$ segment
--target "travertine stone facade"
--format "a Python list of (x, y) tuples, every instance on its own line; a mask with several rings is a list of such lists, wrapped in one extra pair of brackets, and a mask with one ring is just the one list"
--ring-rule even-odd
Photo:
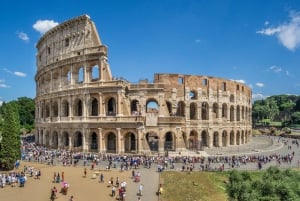
[(172, 151), (201, 150), (206, 147), (238, 146), (247, 143), (251, 138), (251, 89), (245, 85), (234, 81), (213, 77), (205, 76), (174, 74), (155, 74), (153, 83), (144, 80), (134, 84), (122, 79), (113, 78), (108, 62), (107, 47), (102, 44), (94, 24), (86, 14), (60, 24), (43, 35), (37, 44), (37, 72), (35, 77), (36, 83), (36, 142), (53, 148), (63, 148), (75, 151), (106, 153), (143, 153)]

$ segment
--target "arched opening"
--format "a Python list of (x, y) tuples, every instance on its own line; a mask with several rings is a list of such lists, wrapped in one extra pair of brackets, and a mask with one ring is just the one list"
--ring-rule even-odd
[(67, 100), (63, 100), (62, 104), (62, 108), (60, 109), (62, 109), (61, 114), (62, 117), (68, 117), (69, 115), (69, 104)]
[(58, 134), (55, 130), (52, 134), (52, 146), (50, 147), (57, 149), (58, 147)]
[(191, 103), (190, 106), (190, 119), (192, 120), (196, 120), (197, 118), (197, 104), (195, 103)]
[(62, 140), (63, 146), (67, 148), (69, 145), (69, 136), (68, 132), (63, 132), (62, 136)]
[(98, 116), (98, 110), (99, 112), (98, 106), (99, 108), (98, 100), (95, 98), (93, 98), (91, 104), (91, 116)]
[(146, 106), (146, 112), (149, 113), (158, 113), (159, 109), (159, 106), (156, 100), (154, 99), (149, 99), (148, 101), (147, 99)]
[(183, 101), (179, 101), (177, 105), (177, 113), (176, 111), (177, 116), (184, 117), (185, 117), (185, 103)]
[(240, 135), (240, 131), (237, 131), (236, 138), (236, 145), (240, 145), (240, 139), (241, 141), (240, 137), (241, 139)]
[(57, 101), (53, 102), (52, 105), (53, 117), (58, 117), (58, 105)]
[(240, 106), (238, 105), (236, 109), (236, 120), (239, 121), (240, 121)]
[(170, 115), (170, 116), (174, 115), (172, 113), (172, 106), (171, 102), (167, 101), (166, 102), (167, 108)]
[(84, 71), (83, 67), (80, 67), (78, 71), (78, 78), (77, 83), (83, 83), (84, 79)]
[(234, 131), (231, 131), (230, 134), (230, 145), (234, 145), (234, 140), (235, 142), (234, 137)]
[(227, 119), (227, 105), (228, 104), (224, 103), (222, 105), (222, 118)]
[(125, 141), (124, 139), (125, 146), (124, 144), (125, 150), (125, 152), (129, 153), (136, 152), (136, 138), (134, 134), (135, 133), (127, 133), (125, 136)]
[(212, 114), (213, 119), (215, 119), (219, 118), (219, 114), (218, 109), (219, 111), (219, 107), (217, 103), (214, 103), (213, 106), (212, 111), (213, 109)]
[(228, 136), (226, 131), (225, 129), (222, 133), (222, 145), (224, 146), (228, 146)]
[(96, 66), (93, 66), (91, 72), (92, 70), (92, 81), (96, 81), (99, 80), (100, 76), (99, 66), (98, 65), (94, 65)]
[(232, 106), (230, 106), (230, 121), (234, 121), (234, 107)]
[(201, 114), (202, 120), (209, 120), (209, 107), (208, 103), (204, 102), (202, 104), (201, 110)]
[(114, 133), (110, 132), (109, 134), (108, 132), (107, 139), (107, 152), (114, 153), (116, 153), (117, 149), (116, 151), (116, 135)]
[(83, 137), (81, 132), (77, 131), (74, 136), (74, 148), (78, 148), (82, 146), (83, 144)]
[(45, 112), (46, 116), (46, 117), (50, 117), (50, 108), (49, 103), (46, 103), (46, 114)]
[(90, 147), (91, 151), (97, 151), (98, 149), (98, 139), (97, 141), (98, 138), (96, 133), (94, 131), (91, 136), (91, 142)]
[(83, 112), (82, 109), (83, 111), (82, 102), (80, 99), (76, 99), (75, 101), (74, 108), (74, 116), (82, 116)]
[(138, 107), (139, 101), (137, 100), (132, 100), (131, 103), (131, 114), (137, 116), (135, 115), (139, 115)]
[(152, 132), (150, 132), (146, 134), (146, 139), (148, 143), (149, 147), (151, 151), (158, 151), (158, 143), (159, 139), (156, 133)]
[(110, 98), (107, 103), (107, 115), (110, 116), (115, 116), (116, 114), (116, 102), (114, 98)]
[(208, 147), (208, 142), (209, 136), (208, 138), (208, 134), (205, 130), (201, 132), (201, 147)]
[(198, 147), (198, 139), (197, 132), (193, 130), (194, 131), (191, 131), (189, 139), (189, 147), (187, 148), (191, 149), (195, 149), (195, 151)]
[(213, 137), (213, 146), (215, 147), (219, 147), (219, 133), (218, 132), (214, 132)]
[(165, 135), (164, 149), (165, 151), (169, 151), (174, 150), (173, 141), (173, 136), (172, 132), (167, 132)]
[(50, 143), (50, 135), (49, 131), (46, 131), (45, 136), (45, 143), (46, 147), (49, 147)]
[(245, 138), (244, 129), (241, 134), (241, 144), (245, 144)]

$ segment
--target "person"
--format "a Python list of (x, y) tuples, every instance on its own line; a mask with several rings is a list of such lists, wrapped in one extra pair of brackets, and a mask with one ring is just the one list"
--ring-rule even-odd
[(84, 177), (86, 177), (87, 173), (87, 169), (85, 167), (84, 169)]
[(141, 197), (138, 197), (138, 201), (141, 201)]
[(142, 196), (142, 191), (144, 186), (142, 185), (144, 184), (140, 184), (139, 187), (138, 191), (138, 195)]
[(103, 183), (104, 181), (104, 176), (102, 172), (100, 175), (100, 183)]
[(51, 189), (51, 193), (50, 200), (53, 201), (57, 198), (56, 195), (57, 190), (55, 186)]
[(64, 172), (61, 173), (61, 179), (63, 183), (64, 181)]
[(112, 197), (114, 197), (116, 192), (116, 187), (114, 186), (112, 186)]
[(70, 201), (75, 201), (74, 196), (72, 195), (69, 200)]

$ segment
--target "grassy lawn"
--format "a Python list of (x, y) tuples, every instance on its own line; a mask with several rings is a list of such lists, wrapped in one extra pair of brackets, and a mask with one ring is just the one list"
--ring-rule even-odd
[(227, 180), (228, 174), (225, 172), (190, 172), (192, 173), (184, 172), (168, 171), (161, 173), (161, 180), (163, 184), (164, 190), (160, 200), (163, 201), (224, 201), (228, 200), (227, 195), (225, 191), (225, 181)]

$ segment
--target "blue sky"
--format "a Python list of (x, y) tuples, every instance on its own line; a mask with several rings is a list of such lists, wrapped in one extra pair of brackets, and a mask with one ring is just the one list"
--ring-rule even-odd
[(251, 87), (253, 94), (253, 99), (259, 99), (273, 95), (288, 94), (300, 95), (300, 1), (286, 0), (238, 0), (234, 1), (226, 0), (111, 0), (55, 0), (43, 2), (30, 0), (24, 1), (11, 0), (0, 2), (0, 20), (1, 24), (0, 39), (0, 102), (14, 100), (23, 96), (34, 98), (36, 88), (34, 78), (36, 71), (35, 57), (36, 53), (36, 44), (43, 32), (54, 26), (67, 20), (83, 14), (89, 15), (96, 25), (103, 44), (107, 45), (109, 49), (109, 54), (108, 58), (112, 73), (115, 77), (122, 77), (134, 83), (142, 79), (148, 79), (152, 81), (154, 73), (173, 73), (203, 75), (219, 77), (240, 81)]

